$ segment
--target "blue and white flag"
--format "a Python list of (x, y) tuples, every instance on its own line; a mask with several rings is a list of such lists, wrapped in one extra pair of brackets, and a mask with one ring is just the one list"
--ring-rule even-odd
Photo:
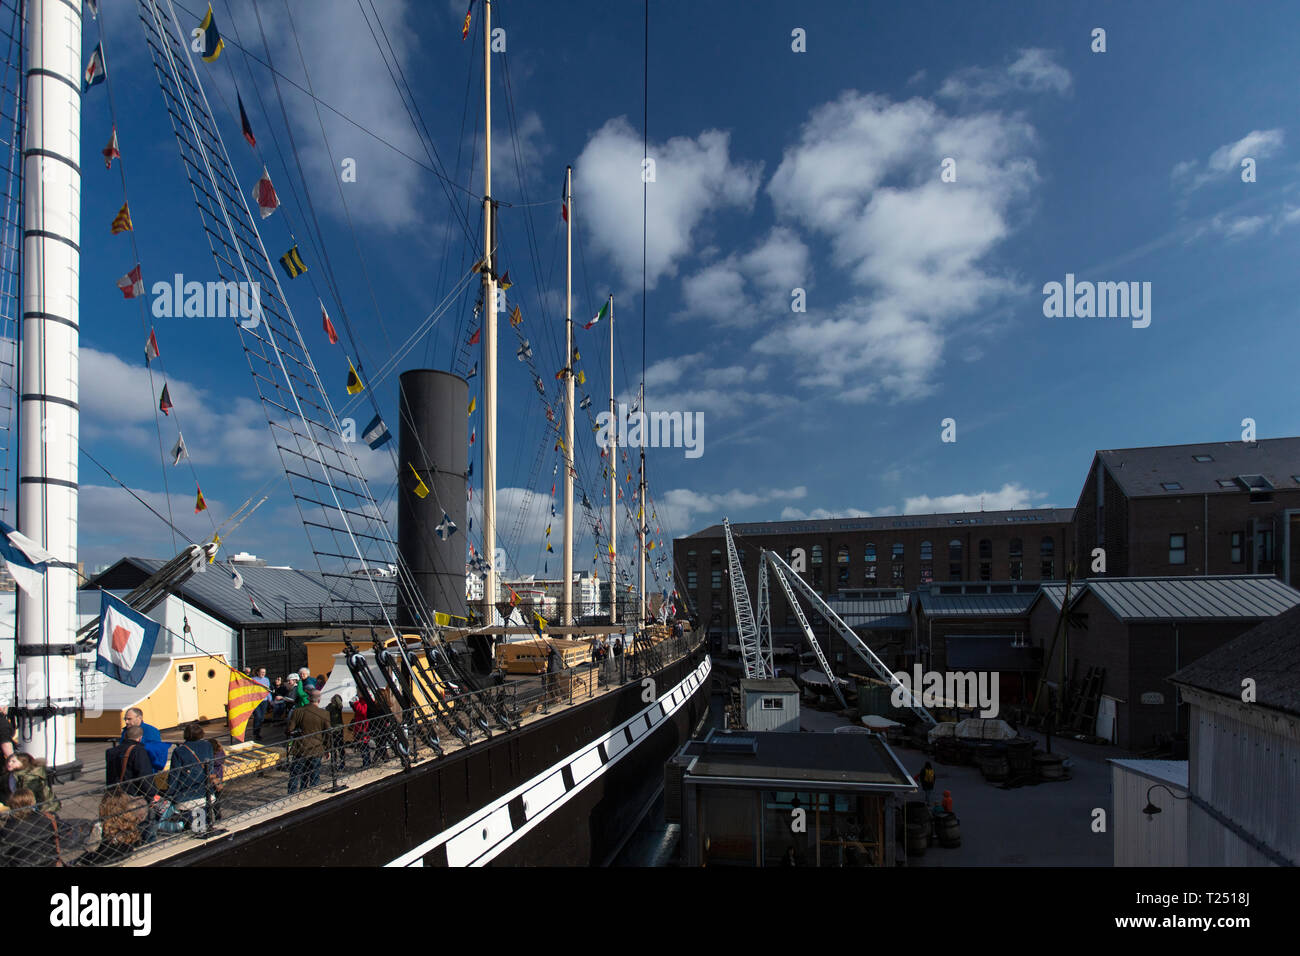
[(83, 92), (104, 81), (106, 77), (106, 72), (102, 50), (102, 44), (97, 44), (92, 53), (83, 76)]
[(27, 537), (0, 521), (0, 556), (17, 586), (25, 593), (32, 595), (38, 593), (44, 571), (43, 565), (53, 560), (53, 556)]
[(379, 415), (376, 415), (366, 427), (363, 433), (363, 440), (373, 449), (377, 449), (389, 441), (393, 437)]
[(95, 668), (112, 678), (130, 686), (139, 685), (149, 667), (161, 625), (134, 610), (127, 604), (106, 591), (102, 591), (99, 643)]
[(455, 533), (457, 529), (456, 525), (450, 518), (448, 514), (444, 511), (441, 523), (436, 526), (435, 530), (441, 540), (445, 541)]

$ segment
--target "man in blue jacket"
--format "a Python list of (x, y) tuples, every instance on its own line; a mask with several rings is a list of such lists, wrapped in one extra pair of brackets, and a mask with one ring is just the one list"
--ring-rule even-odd
[(119, 744), (125, 744), (127, 739), (126, 731), (128, 727), (139, 726), (144, 734), (142, 743), (148, 755), (154, 771), (160, 771), (166, 767), (170, 745), (162, 741), (159, 730), (155, 727), (144, 722), (142, 709), (132, 707), (124, 712), (124, 727), (119, 739)]

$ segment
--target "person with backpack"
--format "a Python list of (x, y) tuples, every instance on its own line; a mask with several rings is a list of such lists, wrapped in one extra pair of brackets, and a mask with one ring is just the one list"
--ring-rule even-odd
[(167, 794), (177, 812), (189, 815), (192, 831), (199, 833), (205, 832), (208, 826), (206, 807), (208, 798), (209, 776), (213, 765), (214, 753), (210, 742), (203, 739), (204, 733), (202, 725), (197, 722), (192, 722), (184, 727), (184, 741), (173, 747), (168, 775)]
[(15, 752), (7, 761), (6, 768), (9, 773), (9, 794), (25, 787), (33, 793), (39, 811), (57, 815), (62, 805), (54, 794), (46, 772), (44, 761), (34, 758), (29, 754), (22, 752)]
[(919, 775), (919, 779), (925, 795), (925, 800), (928, 806), (930, 801), (935, 784), (936, 776), (935, 771), (930, 762), (926, 761)]

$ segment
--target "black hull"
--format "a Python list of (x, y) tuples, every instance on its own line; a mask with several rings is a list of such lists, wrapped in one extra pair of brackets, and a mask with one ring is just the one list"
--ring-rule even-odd
[(165, 866), (446, 866), (450, 865), (583, 866), (608, 864), (616, 855), (663, 781), (663, 765), (708, 715), (710, 662), (703, 647), (654, 674), (654, 703), (645, 702), (646, 686), (638, 681), (444, 758), (416, 765), (411, 772), (391, 776), (206, 843), (164, 861)]

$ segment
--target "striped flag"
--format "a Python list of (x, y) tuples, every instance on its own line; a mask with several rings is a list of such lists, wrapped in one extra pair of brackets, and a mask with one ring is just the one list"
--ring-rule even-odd
[(170, 397), (167, 383), (164, 383), (164, 387), (161, 394), (159, 407), (164, 415), (169, 415), (170, 410), (174, 407)]
[(122, 207), (114, 218), (111, 224), (111, 234), (115, 235), (127, 231), (133, 231), (133, 226), (128, 206), (125, 201)]
[(256, 140), (252, 130), (243, 105), (242, 100), (237, 92), (237, 100), (240, 116), (242, 134), (251, 147), (256, 147)]
[(280, 257), (279, 261), (282, 267), (290, 279), (295, 278), (308, 270), (299, 253), (297, 243), (290, 250)]
[(160, 352), (154, 329), (151, 329), (146, 344), (145, 354), (147, 364), (160, 355)]
[(234, 739), (241, 742), (245, 739), (247, 724), (253, 713), (266, 696), (266, 688), (246, 675), (231, 669), (228, 696), (228, 719), (230, 735)]
[(217, 60), (224, 48), (224, 41), (221, 37), (214, 20), (211, 3), (209, 3), (207, 11), (198, 28), (201, 32), (201, 58), (206, 62), (211, 63)]
[(467, 38), (470, 26), (473, 1), (471, 0), (466, 12), (462, 29), (462, 42)]
[(196, 482), (196, 493), (195, 512), (196, 514), (206, 510), (207, 508), (206, 502), (200, 488)]

